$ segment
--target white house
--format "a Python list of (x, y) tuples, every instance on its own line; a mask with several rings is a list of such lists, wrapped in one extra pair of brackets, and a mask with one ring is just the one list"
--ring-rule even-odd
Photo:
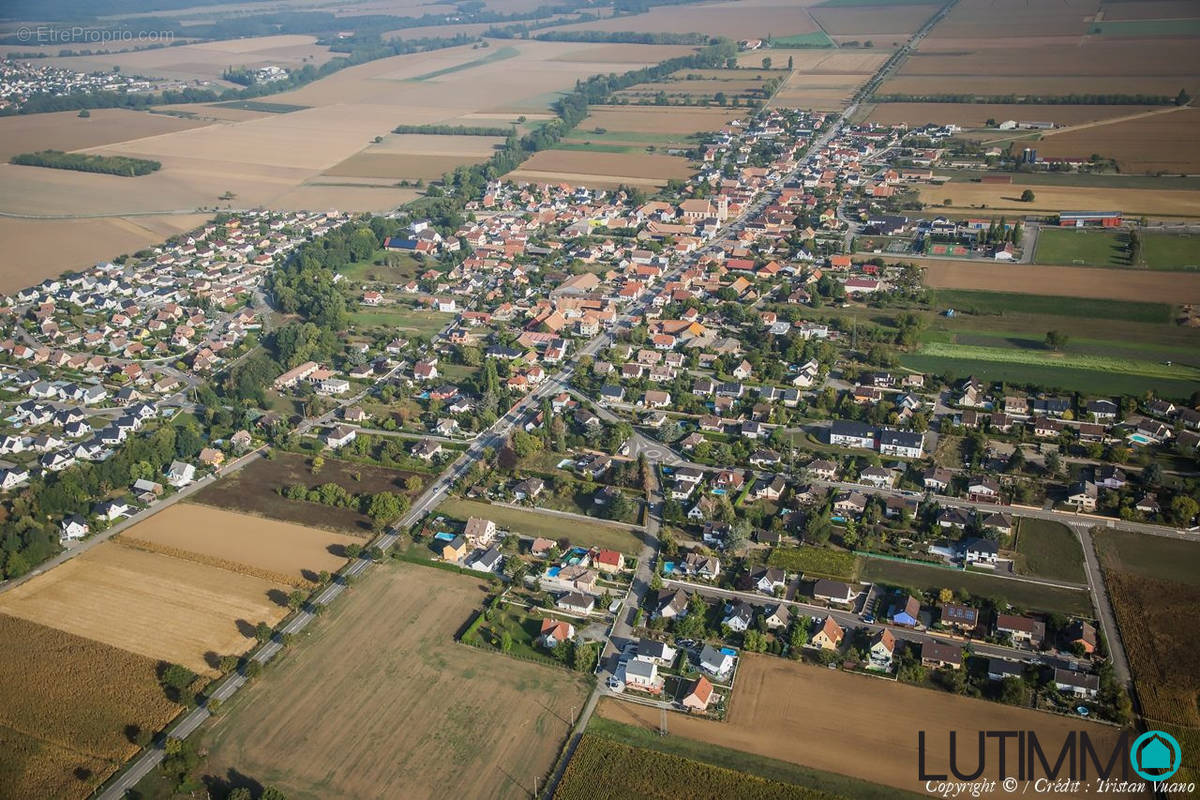
[(700, 655), (700, 668), (719, 679), (725, 679), (733, 669), (735, 661), (734, 656), (717, 649), (706, 643)]
[(191, 464), (179, 461), (173, 461), (168, 468), (166, 474), (168, 483), (175, 488), (181, 488), (195, 481), (195, 467)]
[(60, 525), (60, 539), (63, 541), (74, 541), (82, 539), (89, 534), (90, 529), (87, 523), (80, 517), (75, 514), (63, 520)]

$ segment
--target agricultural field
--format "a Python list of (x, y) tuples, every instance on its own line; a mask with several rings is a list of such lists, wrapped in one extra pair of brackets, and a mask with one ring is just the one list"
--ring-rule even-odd
[(312, 587), (321, 571), (335, 572), (346, 563), (343, 550), (346, 545), (361, 542), (359, 538), (315, 529), (310, 527), (251, 516), (205, 505), (181, 503), (168, 508), (120, 534), (121, 542), (140, 548), (278, 582), (304, 587)]
[[(659, 730), (618, 722), (603, 713), (593, 715), (587, 728), (587, 734), (637, 748), (675, 756), (736, 772), (748, 773), (761, 778), (831, 795), (859, 800), (917, 800), (928, 795), (912, 793), (830, 772), (815, 769), (788, 761), (720, 746), (706, 741), (674, 735), (661, 736)], [(601, 699), (600, 708), (616, 700)]]
[(733, 120), (741, 117), (742, 111), (735, 109), (711, 108), (670, 108), (647, 106), (594, 106), (589, 109), (589, 115), (577, 126), (577, 132), (592, 131), (597, 128), (603, 128), (615, 137), (618, 133), (672, 136), (692, 134), (719, 130)]
[(1200, 778), (1200, 709), (1195, 702), (1200, 688), (1194, 666), (1200, 658), (1195, 638), (1181, 621), (1191, 618), (1200, 603), (1200, 553), (1192, 542), (1104, 529), (1093, 529), (1094, 540), (1110, 598), (1133, 673), (1138, 703), (1151, 725), (1175, 734), (1184, 750), (1184, 767), (1173, 779), (1181, 782)]
[(280, 788), (292, 798), (442, 797), (528, 798), (534, 779), (547, 773), (569, 728), (571, 708), (580, 709), (588, 691), (585, 679), (564, 669), (512, 659), (454, 642), (453, 637), (486, 596), (479, 579), (415, 565), (396, 565), (377, 570), (321, 619), (301, 647), (292, 651), (247, 692), (240, 693), (211, 728), (203, 744), (210, 751), (206, 769), (219, 780), (235, 771)]
[(325, 171), (324, 175), (336, 177), (373, 178), (381, 180), (420, 179), (435, 179), (461, 165), (477, 163), (488, 159), (505, 140), (495, 137), (447, 135), (389, 134), (379, 143), (372, 143), (363, 150)]
[(868, 558), (863, 563), (861, 576), (864, 581), (871, 581), (918, 591), (937, 590), (948, 587), (957, 593), (968, 593), (973, 596), (992, 598), (1001, 604), (1008, 603), (1023, 609), (1091, 617), (1092, 613), (1090, 598), (1086, 590), (1081, 591), (1025, 582), (974, 572), (873, 558)]
[(699, 33), (736, 39), (764, 39), (769, 35), (779, 38), (785, 38), (792, 35), (819, 32), (819, 27), (810, 14), (808, 7), (779, 0), (746, 0), (739, 2), (726, 1), (692, 5), (683, 13), (672, 7), (651, 8), (648, 12), (630, 16), (626, 15), (551, 28), (550, 31), (625, 31), (679, 33)]
[[(1039, 232), (1034, 261), (1041, 264), (1077, 264), (1130, 268), (1128, 248), (1129, 234), (1123, 231), (1084, 231), (1046, 227)], [(1142, 233), (1141, 238), (1144, 264), (1137, 267), (1164, 270), (1200, 270), (1200, 236)]]
[(70, 111), (0, 117), (0, 160), (5, 162), (13, 155), (47, 149), (71, 151), (191, 129), (211, 124), (208, 120), (191, 119), (124, 109), (93, 109), (88, 118), (80, 118), (77, 111)]
[(1078, 583), (1086, 583), (1086, 577), (1083, 566), (1083, 555), (1079, 540), (1073, 531), (1061, 523), (1031, 518), (1019, 518), (1015, 550), (1017, 554), (1016, 567), (1019, 573)]
[(982, 291), (1000, 293), (1021, 293), (1022, 288), (1032, 296), (1047, 295), (1077, 298), (1107, 299), (1124, 301), (1135, 297), (1139, 303), (1168, 304), (1200, 302), (1200, 274), (1142, 270), (1117, 270), (1089, 267), (1030, 265), (914, 258), (913, 262), (922, 266), (926, 285), (936, 289)]
[(733, 797), (749, 800), (820, 800), (831, 796), (825, 793), (767, 779), (652, 750), (635, 748), (604, 737), (585, 734), (574, 752), (554, 795), (554, 800), (622, 800), (660, 796), (663, 786), (689, 786), (688, 797), (694, 800), (722, 800)]
[(641, 549), (641, 542), (636, 534), (623, 526), (598, 522), (588, 522), (574, 518), (565, 518), (530, 510), (513, 508), (452, 497), (443, 502), (434, 512), (461, 520), (473, 516), (491, 519), (501, 528), (529, 537), (541, 537), (553, 539), (568, 538), (573, 545), (609, 548), (628, 554), (638, 554)]
[(105, 542), (41, 575), (0, 595), (0, 612), (45, 625), (150, 658), (180, 664), (198, 673), (214, 675), (216, 662), (222, 655), (243, 653), (254, 641), (252, 628), (261, 620), (273, 625), (286, 614), (286, 591), (292, 587), (198, 563)]
[(0, 798), (48, 797), (82, 798), (138, 749), (134, 741), (139, 734), (157, 732), (180, 708), (167, 699), (157, 677), (158, 664), (154, 660), (12, 616), (0, 615), (0, 639), (6, 643), (0, 654), (0, 683), (6, 688), (0, 695)]
[(642, 187), (663, 186), (670, 179), (686, 179), (693, 171), (688, 161), (683, 157), (639, 152), (596, 152), (588, 150), (573, 150), (555, 149), (537, 152), (517, 169), (505, 175), (507, 179), (562, 183), (604, 187), (613, 187), (623, 184)]
[(806, 576), (818, 576), (850, 581), (856, 580), (859, 568), (859, 561), (852, 553), (811, 546), (802, 546), (795, 548), (773, 548), (767, 562), (772, 566), (780, 567), (791, 573), (802, 573)]
[[(992, 214), (1006, 213), (1012, 216), (1031, 214), (1054, 214), (1064, 210), (1081, 209), (1116, 209), (1131, 217), (1146, 216), (1156, 219), (1200, 219), (1200, 192), (1192, 190), (1158, 191), (1147, 189), (1117, 189), (1060, 185), (998, 184), (952, 181), (940, 185), (921, 185), (918, 191), (919, 199), (928, 206), (937, 206), (947, 212), (978, 214), (981, 208)], [(1036, 198), (1030, 202), (1020, 201), (1024, 189), (1033, 189)], [(1042, 153), (1041, 143), (1032, 144)], [(951, 201), (948, 206), (944, 202), (947, 198)]]
[(875, 49), (790, 49), (780, 46), (778, 41), (774, 41), (774, 46), (769, 50), (760, 50), (741, 52), (738, 57), (739, 67), (759, 68), (763, 57), (771, 57), (775, 66), (786, 66), (788, 59), (792, 59), (794, 70), (802, 73), (857, 74), (869, 75), (874, 73), (888, 57), (888, 52)]
[(1200, 110), (1189, 107), (1158, 114), (1142, 116), (1134, 119), (1056, 132), (1042, 137), (1036, 146), (1041, 157), (1088, 156), (1094, 153), (1115, 160), (1123, 173), (1149, 173), (1191, 174), (1200, 172), (1200, 154), (1195, 146), (1195, 132), (1200, 122)]
[(294, 453), (276, 452), (273, 458), (254, 460), (241, 469), (202, 489), (191, 498), (193, 502), (304, 526), (365, 536), (371, 535), (371, 519), (355, 510), (287, 499), (277, 491), (291, 484), (303, 484), (310, 489), (328, 481), (338, 484), (352, 494), (390, 492), (409, 495), (404, 483), (415, 474), (426, 480), (424, 474), (326, 458), (319, 474), (313, 476), (308, 458)]
[[(670, 717), (671, 738), (691, 739), (918, 793), (924, 786), (917, 778), (917, 730), (927, 731), (927, 769), (946, 772), (948, 731), (962, 728), (964, 718), (971, 720), (971, 730), (1036, 730), (1042, 741), (1061, 741), (1061, 737), (1084, 726), (1099, 749), (1117, 741), (1118, 729), (904, 684), (899, 684), (763, 655), (743, 654), (726, 722), (719, 724), (675, 714)], [(652, 731), (659, 727), (659, 709), (606, 700), (597, 707), (601, 717)], [(881, 717), (879, 708), (889, 709)]]
[[(68, 270), (84, 267), (156, 244), (173, 235), (194, 229), (210, 218), (209, 214), (183, 214), (177, 215), (41, 220), (14, 218), (0, 218), (0, 241), (5, 245), (5, 259), (0, 268), (0, 293), (11, 293)], [(51, 170), (40, 171), (81, 176), (85, 173), (69, 173)], [(119, 181), (124, 179), (114, 176), (95, 176)], [(45, 246), (48, 241), (54, 241), (54, 247)]]
[(797, 108), (810, 109), (820, 111), (839, 111), (845, 107), (854, 93), (870, 76), (866, 73), (849, 73), (845, 74), (825, 73), (810, 74), (797, 71), (792, 73), (776, 93), (771, 102), (772, 107)]
[[(899, 103), (871, 104), (862, 115), (863, 121), (886, 125), (906, 124), (916, 126), (932, 123), (944, 125), (953, 124), (966, 128), (982, 128), (989, 118), (1001, 122), (1007, 120), (1052, 122), (1059, 125), (1068, 126), (1130, 116), (1156, 110), (1154, 106), (1108, 105), (1040, 105), (969, 103)], [(980, 136), (995, 138), (1022, 132), (989, 130)]]
[(897, 39), (902, 42), (918, 29), (940, 8), (937, 3), (869, 3), (867, 8), (854, 4), (821, 3), (810, 8), (811, 16), (825, 33), (831, 36), (849, 36), (866, 39), (877, 37), (886, 45)]

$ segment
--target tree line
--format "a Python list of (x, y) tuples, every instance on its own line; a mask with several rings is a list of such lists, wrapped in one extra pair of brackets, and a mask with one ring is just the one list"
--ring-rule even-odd
[(441, 124), (426, 124), (422, 125), (400, 125), (394, 128), (392, 132), (396, 134), (454, 135), (477, 136), (507, 137), (513, 130), (508, 127), (471, 126)]
[(10, 163), (18, 165), (34, 166), (94, 173), (98, 173), (129, 177), (145, 175), (160, 169), (162, 164), (158, 161), (120, 156), (108, 156), (71, 153), (55, 150), (45, 150), (33, 153), (16, 154), (10, 158)]

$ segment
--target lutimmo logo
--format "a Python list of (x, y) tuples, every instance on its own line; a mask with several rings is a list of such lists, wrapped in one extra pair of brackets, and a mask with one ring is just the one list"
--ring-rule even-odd
[(1168, 781), (1181, 767), (1182, 755), (1180, 745), (1174, 737), (1162, 731), (1150, 730), (1138, 737), (1130, 748), (1130, 760), (1134, 770), (1143, 779), (1154, 782)]

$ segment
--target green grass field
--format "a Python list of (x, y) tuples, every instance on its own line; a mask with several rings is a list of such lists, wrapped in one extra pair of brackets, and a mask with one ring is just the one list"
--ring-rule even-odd
[(557, 144), (553, 149), (557, 150), (610, 153), (638, 153), (645, 152), (645, 146), (639, 145), (631, 145), (613, 144), (593, 141), (589, 139), (584, 141), (569, 141)]
[(854, 580), (858, 574), (859, 560), (853, 553), (826, 548), (809, 546), (773, 548), (768, 559), (768, 564), (782, 568), (789, 572), (801, 572), (808, 575), (845, 580)]
[(1105, 20), (1092, 23), (1088, 32), (1092, 35), (1132, 37), (1155, 36), (1192, 36), (1200, 34), (1200, 19), (1174, 19), (1120, 20)]
[(400, 251), (379, 249), (369, 259), (348, 264), (338, 271), (348, 280), (354, 283), (369, 282), (391, 283), (401, 285), (413, 279), (430, 264), (423, 263), (410, 253)]
[(350, 321), (360, 328), (374, 328), (383, 327), (412, 334), (430, 336), (441, 330), (454, 319), (455, 314), (399, 307), (379, 307), (377, 308), (362, 308), (349, 313)]
[(792, 784), (857, 800), (916, 800), (919, 795), (853, 778), (696, 740), (674, 735), (663, 737), (652, 731), (593, 715), (588, 725), (587, 733), (631, 746), (690, 759), (723, 768), (750, 773), (764, 779)]
[(821, 48), (834, 47), (835, 43), (823, 30), (814, 32), (782, 37), (776, 37), (771, 40), (770, 46), (774, 48)]
[(506, 46), (495, 50), (480, 58), (460, 64), (426, 73), (406, 79), (410, 81), (426, 81), (435, 78), (517, 56), (519, 52), (515, 47)]
[(974, 572), (968, 572), (867, 557), (863, 563), (862, 579), (922, 592), (949, 588), (959, 594), (967, 593), (973, 596), (990, 598), (1001, 604), (1008, 603), (1018, 608), (1092, 617), (1090, 598), (1086, 590), (1077, 590), (1041, 585)]
[(1164, 303), (1134, 302), (1111, 300), (968, 290), (936, 290), (936, 300), (939, 307), (979, 314), (998, 314), (1011, 313), (1034, 314), (1154, 323), (1168, 323), (1171, 319), (1171, 307)]
[(1078, 583), (1086, 583), (1086, 577), (1083, 566), (1083, 554), (1078, 538), (1067, 526), (1052, 521), (1030, 518), (1021, 518), (1018, 527), (1016, 549), (1020, 557), (1017, 562), (1018, 571), (1025, 574)]
[(556, 539), (567, 538), (575, 545), (604, 547), (628, 554), (639, 554), (642, 546), (640, 538), (633, 532), (618, 526), (598, 522), (592, 523), (577, 519), (560, 517), (531, 510), (518, 509), (453, 497), (446, 500), (437, 508), (435, 512), (460, 520), (473, 516), (491, 519), (500, 527), (524, 535)]
[(983, 381), (997, 381), (1015, 385), (1035, 385), (1047, 389), (1057, 389), (1095, 395), (1126, 394), (1140, 396), (1151, 389), (1164, 397), (1179, 398), (1189, 397), (1197, 385), (1194, 381), (1176, 380), (1106, 372), (1090, 369), (1074, 369), (1049, 365), (1026, 364), (924, 355), (906, 355), (901, 357), (901, 364), (918, 372), (961, 378), (972, 375)]
[(1032, 348), (984, 346), (938, 342), (926, 342), (916, 355), (960, 360), (1049, 367), (1060, 369), (1124, 374), (1147, 378), (1191, 382), (1200, 381), (1200, 369), (1185, 365), (1140, 359), (1081, 353), (1059, 352), (1047, 349), (1035, 341), (1036, 346)]
[[(1120, 231), (1083, 230), (1044, 228), (1039, 232), (1034, 262), (1042, 264), (1085, 264), (1091, 266), (1130, 268), (1127, 250), (1128, 233)], [(1145, 267), (1156, 270), (1200, 270), (1200, 237), (1166, 234), (1147, 234), (1142, 236)]]

